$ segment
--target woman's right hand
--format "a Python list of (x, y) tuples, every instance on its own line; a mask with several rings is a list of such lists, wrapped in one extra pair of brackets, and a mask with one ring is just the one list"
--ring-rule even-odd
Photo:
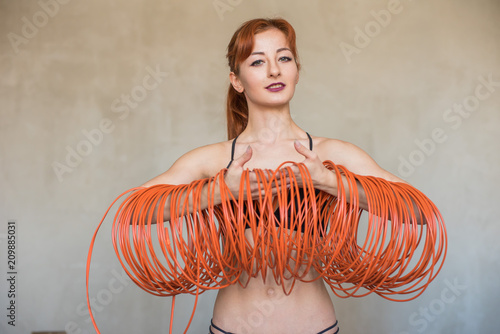
[[(251, 146), (248, 146), (245, 152), (237, 158), (233, 160), (224, 177), (224, 181), (227, 187), (236, 199), (239, 198), (241, 179), (243, 172), (247, 169), (243, 167), (251, 158), (253, 152)], [(258, 180), (257, 174), (253, 171), (249, 171), (249, 185), (251, 197), (252, 200), (258, 199), (262, 195), (266, 193), (262, 185)], [(270, 175), (274, 172), (270, 170), (263, 170), (266, 180), (269, 180)], [(272, 195), (274, 196), (277, 192), (275, 183), (273, 181), (272, 188)], [(243, 193), (244, 195), (244, 199), (248, 199), (248, 192), (246, 188)]]

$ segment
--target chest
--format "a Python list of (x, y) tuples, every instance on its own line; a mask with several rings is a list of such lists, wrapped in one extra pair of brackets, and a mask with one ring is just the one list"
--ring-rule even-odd
[[(244, 169), (276, 169), (285, 162), (301, 162), (306, 158), (298, 152), (297, 152), (292, 142), (279, 145), (250, 145), (252, 152), (251, 157), (244, 165)], [(233, 158), (237, 159), (243, 155), (248, 146), (244, 144), (236, 145), (234, 149)]]

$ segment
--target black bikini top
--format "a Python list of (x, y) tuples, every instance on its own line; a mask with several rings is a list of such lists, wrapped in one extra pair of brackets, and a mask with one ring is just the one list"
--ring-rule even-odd
[[(228, 169), (234, 159), (234, 154), (236, 139), (237, 141), (238, 136), (233, 140), (232, 145), (231, 156), (231, 160), (228, 165), (227, 167)], [(275, 210), (274, 214), (276, 218), (277, 225), (281, 220), (279, 208)], [(307, 135), (309, 140), (309, 149), (312, 150), (313, 148), (313, 142), (311, 136), (306, 132)], [(298, 192), (300, 200), (304, 198), (304, 194), (302, 189), (298, 189), (300, 190)], [(288, 215), (290, 218), (291, 214), (291, 208), (289, 208), (288, 211)], [(304, 232), (305, 226), (302, 226), (301, 230)], [(318, 194), (319, 190), (315, 189), (315, 193)], [(298, 205), (297, 198), (295, 201), (296, 206)], [(249, 224), (248, 226), (247, 224), (246, 228), (250, 228)], [(258, 209), (256, 209), (257, 215), (258, 213)]]
[[(226, 168), (229, 168), (234, 159), (234, 154), (236, 141), (238, 137), (239, 136), (236, 136), (233, 141), (232, 144), (231, 155), (231, 159), (229, 163)], [(311, 136), (306, 132), (307, 135), (309, 140), (309, 148), (312, 152), (313, 146), (313, 142)]]

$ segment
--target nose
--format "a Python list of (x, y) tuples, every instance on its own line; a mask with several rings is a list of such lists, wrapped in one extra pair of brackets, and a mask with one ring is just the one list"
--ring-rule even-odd
[(279, 65), (277, 61), (271, 61), (267, 64), (269, 64), (268, 71), (268, 76), (270, 77), (274, 77), (276, 78), (280, 76), (280, 69)]

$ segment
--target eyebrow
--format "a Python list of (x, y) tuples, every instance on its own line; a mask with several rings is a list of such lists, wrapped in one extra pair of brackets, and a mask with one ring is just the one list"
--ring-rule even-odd
[[(285, 47), (283, 48), (278, 48), (276, 52), (278, 53), (284, 51), (288, 51), (292, 52), (291, 51), (289, 48)], [(251, 55), (265, 55), (265, 53), (261, 51), (259, 51), (251, 53)]]

